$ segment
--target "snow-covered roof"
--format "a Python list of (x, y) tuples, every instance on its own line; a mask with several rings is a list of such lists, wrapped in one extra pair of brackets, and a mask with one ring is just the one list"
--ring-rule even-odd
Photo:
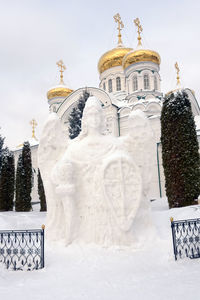
[(160, 118), (160, 115), (151, 115), (153, 116), (149, 116), (149, 120), (150, 119)]
[[(29, 142), (30, 146), (31, 147), (38, 146), (39, 145), (39, 141), (34, 138), (30, 138), (32, 139), (26, 140)], [(22, 149), (23, 147), (23, 143), (22, 143), (18, 145), (17, 144), (16, 148), (13, 149), (13, 151), (17, 151)]]

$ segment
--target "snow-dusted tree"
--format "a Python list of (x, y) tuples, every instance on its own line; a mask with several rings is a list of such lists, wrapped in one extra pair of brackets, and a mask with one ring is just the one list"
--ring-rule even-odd
[(22, 151), (22, 162), (24, 174), (24, 192), (25, 196), (24, 201), (24, 210), (22, 211), (30, 211), (32, 207), (31, 202), (32, 181), (32, 175), (33, 177), (32, 168), (31, 151), (29, 142), (24, 142), (23, 148)]
[(18, 160), (17, 164), (16, 177), (15, 195), (15, 210), (18, 211), (24, 211), (24, 191), (25, 188), (24, 183), (24, 170), (22, 162), (22, 154), (20, 154)]
[(45, 211), (47, 210), (46, 203), (46, 199), (45, 192), (42, 179), (41, 176), (39, 168), (38, 170), (38, 193), (40, 201), (40, 211)]
[(4, 142), (4, 138), (2, 138), (1, 134), (0, 137), (0, 173), (1, 171), (2, 158), (3, 146)]
[(88, 94), (87, 90), (84, 90), (83, 94), (79, 99), (77, 107), (74, 107), (71, 113), (70, 112), (69, 121), (69, 135), (70, 139), (72, 139), (76, 138), (79, 134), (81, 130), (81, 121), (83, 112), (85, 105), (86, 102), (89, 97), (89, 92)]
[(192, 205), (197, 203), (196, 199), (197, 199), (200, 193), (200, 159), (198, 150), (199, 150), (194, 119), (191, 108), (191, 104), (187, 94), (185, 91), (181, 91), (174, 94), (172, 93), (165, 97), (162, 110), (161, 119), (161, 131), (162, 155), (165, 178), (165, 182), (166, 192), (170, 208)]
[(16, 211), (30, 211), (32, 207), (31, 204), (31, 200), (32, 180), (32, 168), (31, 153), (30, 146), (29, 142), (25, 142), (23, 146), (22, 153), (19, 157), (18, 160), (16, 176), (16, 188), (15, 207)]
[(14, 200), (14, 188), (15, 174), (14, 159), (14, 154), (7, 149), (5, 149), (2, 153), (2, 164), (1, 168), (0, 185), (0, 210), (3, 211), (11, 211), (13, 210)]

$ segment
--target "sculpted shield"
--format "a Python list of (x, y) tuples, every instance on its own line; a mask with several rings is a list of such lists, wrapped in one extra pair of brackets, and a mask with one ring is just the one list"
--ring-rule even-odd
[(136, 165), (131, 157), (118, 154), (119, 155), (112, 156), (104, 162), (103, 175), (103, 183), (104, 193), (116, 223), (122, 231), (127, 231), (130, 229), (139, 206), (141, 198), (142, 190), (142, 182), (140, 173), (139, 169)]

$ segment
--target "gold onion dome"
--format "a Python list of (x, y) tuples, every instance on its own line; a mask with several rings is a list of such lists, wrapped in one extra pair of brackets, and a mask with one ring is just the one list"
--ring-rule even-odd
[(68, 87), (64, 84), (63, 77), (63, 73), (66, 68), (62, 60), (61, 60), (57, 62), (57, 65), (60, 69), (60, 84), (54, 87), (47, 92), (47, 96), (48, 100), (49, 100), (56, 97), (65, 97), (65, 98), (70, 95), (73, 91), (72, 89), (66, 88)]
[(132, 48), (118, 47), (115, 48), (106, 52), (106, 53), (102, 55), (100, 59), (99, 58), (98, 67), (99, 73), (102, 73), (107, 70), (113, 67), (120, 66), (122, 66), (122, 63), (124, 56), (132, 50)]
[(74, 91), (68, 88), (64, 85), (59, 85), (51, 89), (47, 92), (47, 96), (48, 100), (49, 100), (56, 97), (66, 97), (70, 95), (70, 94)]
[(132, 51), (125, 55), (125, 56), (122, 63), (124, 69), (125, 69), (129, 66), (135, 63), (149, 61), (153, 62), (159, 65), (161, 61), (160, 56), (157, 52), (151, 50), (145, 49), (137, 49), (139, 50)]
[(141, 37), (141, 33), (143, 30), (143, 29), (138, 18), (137, 17), (134, 21), (135, 24), (137, 28), (138, 38), (138, 45), (136, 50), (134, 51), (129, 52), (124, 58), (122, 64), (124, 69), (125, 69), (129, 66), (135, 63), (149, 61), (155, 63), (159, 65), (161, 61), (160, 56), (158, 53), (152, 50), (146, 49), (142, 49)]

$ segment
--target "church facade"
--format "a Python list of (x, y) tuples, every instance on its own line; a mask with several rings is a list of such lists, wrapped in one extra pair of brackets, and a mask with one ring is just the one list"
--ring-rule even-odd
[[(161, 60), (160, 56), (156, 51), (143, 48), (141, 41), (141, 35), (142, 29), (139, 19), (134, 19), (138, 34), (138, 44), (135, 50), (131, 48), (127, 48), (123, 45), (121, 37), (121, 31), (123, 24), (118, 13), (114, 18), (118, 25), (118, 45), (101, 56), (98, 63), (99, 79), (99, 88), (93, 87), (87, 87), (87, 92), (101, 101), (106, 119), (106, 129), (107, 133), (115, 136), (124, 136), (128, 130), (128, 119), (130, 112), (138, 109), (143, 111), (150, 121), (151, 126), (154, 136), (153, 146), (154, 157), (152, 157), (153, 167), (151, 198), (155, 199), (159, 197), (165, 196), (164, 179), (162, 164), (160, 136), (161, 136), (160, 119), (163, 100), (163, 94), (161, 90), (160, 64)], [(48, 91), (47, 96), (50, 110), (57, 113), (67, 131), (68, 131), (68, 120), (71, 112), (86, 88), (81, 88), (74, 91), (65, 86), (63, 79), (64, 64), (60, 61), (57, 63), (60, 68), (61, 76), (60, 84)], [(191, 102), (192, 109), (194, 116), (200, 116), (200, 109), (193, 91), (187, 88), (186, 91)], [(180, 88), (179, 83), (179, 75), (177, 72), (177, 88)], [(198, 127), (196, 132), (199, 134)]]

